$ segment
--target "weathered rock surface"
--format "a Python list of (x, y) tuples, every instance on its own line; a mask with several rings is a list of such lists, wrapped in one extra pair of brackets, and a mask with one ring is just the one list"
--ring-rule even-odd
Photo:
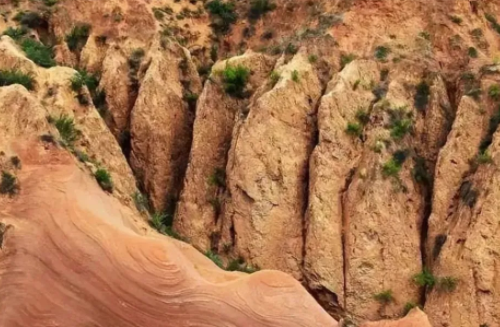
[(401, 319), (393, 321), (384, 321), (364, 323), (359, 327), (432, 327), (426, 315), (422, 311), (418, 309), (413, 309), (408, 315)]
[(217, 73), (224, 69), (228, 65), (245, 67), (251, 71), (249, 82), (253, 90), (265, 82), (274, 64), (274, 60), (262, 54), (249, 52), (245, 54), (217, 64), (212, 68), (212, 78), (207, 81), (197, 104), (196, 118), (193, 130), (193, 139), (189, 163), (184, 182), (183, 192), (178, 205), (175, 223), (175, 229), (185, 237), (195, 246), (204, 250), (211, 249), (211, 234), (217, 232), (216, 227), (218, 213), (214, 204), (222, 195), (224, 185), (216, 185), (215, 177), (224, 179), (228, 153), (235, 123), (248, 105), (243, 99), (238, 99), (226, 94)]

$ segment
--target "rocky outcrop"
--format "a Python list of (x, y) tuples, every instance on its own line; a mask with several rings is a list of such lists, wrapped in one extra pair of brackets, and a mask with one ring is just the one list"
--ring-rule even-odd
[(398, 320), (392, 321), (384, 321), (364, 323), (359, 327), (430, 327), (432, 326), (429, 321), (426, 315), (422, 311), (418, 309), (414, 309), (407, 315), (403, 318)]
[(222, 223), (235, 229), (231, 239), (223, 239), (222, 242), (234, 242), (234, 251), (255, 266), (277, 269), (291, 273), (296, 279), (301, 277), (304, 219), (306, 204), (308, 159), (315, 143), (315, 122), (314, 118), (321, 93), (321, 86), (304, 53), (299, 52), (291, 61), (277, 70), (281, 77), (273, 89), (264, 94), (251, 105), (248, 115), (235, 130), (227, 167), (228, 185), (228, 197)]
[(169, 203), (178, 198), (188, 159), (192, 136), (192, 128), (194, 117), (194, 108), (184, 98), (188, 96), (197, 96), (201, 90), (201, 83), (187, 50), (174, 43), (160, 45), (159, 41), (149, 52), (151, 62), (142, 82), (140, 90), (132, 112), (131, 121), (131, 165), (142, 186), (147, 193), (154, 208), (158, 210), (165, 210)]
[(229, 60), (217, 63), (212, 69), (212, 76), (206, 83), (197, 104), (196, 118), (193, 130), (193, 139), (190, 157), (182, 194), (177, 209), (177, 215), (175, 221), (175, 229), (185, 237), (195, 246), (204, 250), (210, 249), (212, 233), (220, 232), (216, 226), (219, 212), (216, 202), (222, 200), (225, 185), (217, 185), (224, 184), (227, 157), (235, 123), (245, 111), (249, 100), (235, 98), (225, 93), (222, 84), (218, 75), (228, 64), (235, 67), (239, 65), (250, 70), (249, 89), (256, 90), (258, 86), (264, 84), (274, 64), (274, 60), (262, 54), (249, 52), (241, 56), (234, 57)]
[(309, 200), (308, 205), (304, 268), (308, 284), (312, 289), (319, 289), (324, 288), (330, 292), (335, 294), (338, 305), (344, 305), (344, 264), (343, 243), (344, 223), (343, 196), (351, 181), (355, 169), (362, 153), (362, 142), (360, 138), (354, 137), (346, 133), (346, 126), (352, 122), (356, 122), (356, 116), (362, 113), (368, 115), (375, 97), (369, 86), (371, 82), (379, 79), (378, 65), (373, 61), (356, 60), (350, 64), (332, 79), (318, 109), (318, 119), (319, 141), (310, 159)]

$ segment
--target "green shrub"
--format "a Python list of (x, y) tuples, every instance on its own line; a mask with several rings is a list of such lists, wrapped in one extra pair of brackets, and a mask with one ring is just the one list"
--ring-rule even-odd
[(402, 167), (402, 165), (392, 158), (384, 164), (382, 168), (383, 175), (386, 176), (397, 176), (399, 173)]
[(299, 81), (299, 72), (296, 70), (295, 70), (291, 73), (291, 77), (294, 82), (298, 83)]
[(90, 92), (93, 93), (95, 92), (98, 86), (99, 82), (99, 80), (95, 75), (87, 73), (86, 71), (82, 70), (83, 71), (78, 71), (73, 77), (71, 80), (71, 86), (72, 90), (76, 92), (80, 92), (83, 86), (87, 86)]
[(392, 138), (396, 140), (402, 139), (411, 129), (413, 123), (411, 117), (412, 117), (411, 112), (406, 112), (406, 110), (403, 106), (399, 108), (389, 110), (390, 120), (390, 133)]
[(393, 293), (392, 290), (386, 290), (374, 295), (374, 299), (380, 303), (384, 305), (389, 304), (389, 303), (394, 301)]
[(220, 215), (222, 208), (222, 204), (220, 199), (216, 197), (214, 198), (212, 198), (209, 200), (208, 201), (211, 205), (213, 209), (215, 215), (218, 216)]
[(43, 0), (43, 1), (45, 5), (50, 7), (56, 5), (58, 2), (58, 0)]
[(11, 163), (16, 169), (20, 169), (21, 167), (21, 161), (19, 157), (17, 156), (12, 156), (10, 159)]
[(385, 61), (387, 58), (387, 57), (391, 51), (390, 48), (383, 46), (377, 46), (375, 49), (375, 58), (381, 61)]
[(403, 311), (403, 315), (405, 316), (413, 309), (420, 306), (413, 302), (407, 302), (404, 307)]
[(311, 63), (313, 64), (317, 62), (318, 58), (318, 56), (314, 54), (312, 54), (308, 56), (308, 60), (310, 64)]
[(285, 49), (285, 53), (287, 54), (291, 54), (292, 55), (297, 53), (298, 52), (298, 48), (295, 44), (291, 43), (288, 43)]
[(70, 51), (80, 51), (85, 45), (89, 36), (91, 27), (89, 24), (80, 24), (73, 27), (70, 33), (66, 35), (65, 40), (67, 44)]
[(492, 28), (496, 30), (496, 32), (500, 34), (500, 24), (498, 24), (497, 19), (491, 14), (487, 13), (486, 12), (485, 17), (491, 24)]
[(220, 0), (214, 0), (206, 3), (206, 8), (209, 12), (211, 17), (211, 25), (216, 33), (225, 33), (229, 31), (232, 24), (236, 22), (237, 16), (235, 9), (234, 3), (230, 2), (223, 2)]
[(252, 20), (257, 20), (263, 16), (268, 12), (274, 10), (276, 7), (276, 5), (268, 0), (252, 0), (250, 4), (250, 8), (248, 13), (248, 17)]
[(412, 170), (412, 175), (415, 181), (418, 183), (425, 185), (430, 185), (432, 181), (432, 176), (429, 172), (424, 158), (420, 157), (416, 157), (414, 166)]
[(459, 16), (451, 15), (449, 17), (452, 22), (458, 25), (460, 25), (461, 24), (463, 20)]
[(432, 274), (428, 268), (424, 268), (422, 272), (417, 274), (413, 276), (413, 280), (418, 286), (423, 287), (427, 287), (425, 288), (431, 289), (435, 286), (436, 282), (436, 277)]
[(113, 190), (113, 184), (111, 176), (108, 171), (103, 168), (99, 168), (95, 173), (95, 178), (98, 183), (103, 190), (107, 192), (112, 192)]
[(53, 49), (31, 38), (27, 38), (22, 41), (21, 46), (27, 57), (38, 65), (46, 68), (51, 67), (56, 65), (54, 57)]
[(156, 229), (157, 231), (162, 232), (167, 216), (165, 213), (161, 212), (156, 212), (150, 216), (150, 223), (152, 227)]
[(51, 119), (57, 129), (64, 143), (68, 146), (72, 146), (75, 141), (76, 141), (78, 137), (78, 133), (75, 127), (73, 119), (65, 115), (61, 115), (58, 119)]
[(227, 64), (225, 68), (222, 72), (222, 79), (224, 86), (225, 92), (231, 96), (236, 97), (243, 98), (245, 95), (244, 90), (249, 78), (250, 74), (250, 70), (247, 68), (241, 65), (234, 66)]
[(209, 177), (208, 180), (208, 184), (212, 186), (223, 187), (227, 186), (226, 185), (226, 173), (224, 169), (220, 168), (215, 168), (213, 172)]
[(215, 263), (219, 268), (224, 269), (224, 266), (221, 258), (216, 254), (210, 250), (209, 250), (205, 253), (206, 257), (207, 257)]
[(456, 290), (458, 283), (458, 279), (450, 276), (446, 276), (446, 277), (439, 278), (437, 285), (437, 290), (440, 292), (450, 293)]
[(488, 151), (483, 151), (485, 152), (480, 152), (476, 157), (476, 162), (479, 164), (489, 164), (493, 163), (493, 160), (491, 156)]
[(427, 106), (429, 101), (430, 91), (430, 86), (424, 81), (423, 81), (417, 85), (416, 89), (416, 93), (414, 99), (414, 104), (417, 109), (421, 111), (425, 110)]
[(22, 26), (23, 27), (14, 28), (16, 27), (10, 27), (2, 33), (4, 34), (2, 35), (7, 35), (13, 39), (15, 40), (19, 40), (28, 34), (28, 30), (26, 27)]
[(34, 79), (30, 75), (22, 73), (22, 72), (14, 70), (0, 70), (0, 86), (6, 86), (14, 84), (19, 84), (24, 86), (25, 88), (29, 90), (33, 90), (34, 86)]
[(419, 36), (426, 40), (430, 40), (431, 36), (429, 32), (425, 31), (423, 31), (419, 33)]
[(356, 55), (351, 53), (349, 54), (342, 54), (340, 60), (341, 69), (342, 69), (348, 64), (354, 60), (356, 59)]
[(488, 94), (490, 98), (496, 101), (500, 100), (500, 85), (498, 84), (494, 84), (490, 86), (488, 90)]
[(476, 48), (474, 47), (469, 47), (468, 49), (468, 53), (469, 57), (473, 58), (477, 58), (478, 57), (478, 53)]
[(8, 172), (4, 171), (2, 171), (2, 177), (0, 185), (0, 194), (2, 194), (15, 195), (19, 190), (19, 186), (16, 177)]
[(270, 75), (270, 77), (271, 83), (273, 87), (279, 82), (281, 75), (277, 72), (273, 70)]
[(355, 137), (359, 137), (362, 135), (363, 129), (361, 124), (354, 122), (350, 122), (347, 124), (346, 133), (348, 134)]
[(190, 92), (184, 93), (183, 100), (187, 102), (188, 106), (191, 111), (195, 111), (198, 98), (199, 97), (198, 94)]
[(78, 160), (83, 163), (88, 162), (90, 160), (88, 156), (84, 151), (76, 150), (75, 149), (74, 153)]
[(18, 13), (14, 16), (14, 20), (25, 26), (29, 27), (30, 28), (38, 28), (43, 26), (47, 24), (46, 20), (42, 17), (39, 13), (30, 11), (23, 11)]
[(238, 271), (248, 273), (250, 274), (255, 272), (259, 270), (258, 268), (254, 267), (251, 266), (246, 263), (243, 258), (239, 257), (241, 258), (235, 259), (230, 261), (225, 270), (228, 271)]
[(368, 124), (370, 120), (370, 116), (368, 112), (361, 108), (359, 108), (356, 113), (356, 118), (359, 122), (360, 124), (364, 125)]

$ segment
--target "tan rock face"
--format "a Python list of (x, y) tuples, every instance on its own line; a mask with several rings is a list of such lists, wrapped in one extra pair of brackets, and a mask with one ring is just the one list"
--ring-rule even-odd
[[(187, 94), (199, 94), (201, 90), (201, 83), (188, 53), (180, 46), (173, 44), (163, 47), (158, 43), (154, 49), (150, 51), (151, 62), (142, 82), (141, 88), (132, 113), (131, 122), (131, 165), (144, 189), (149, 194), (152, 205), (158, 210), (164, 210), (169, 202), (178, 198), (189, 154), (194, 116), (193, 110), (183, 98)], [(184, 81), (186, 88), (182, 85)]]
[[(308, 159), (314, 144), (314, 116), (321, 92), (321, 86), (304, 54), (299, 53), (290, 62), (279, 69), (281, 77), (273, 89), (258, 98), (250, 108), (249, 114), (235, 132), (227, 166), (229, 197), (224, 215), (224, 223), (233, 225), (236, 252), (254, 265), (287, 271), (299, 279), (302, 273), (300, 267), (303, 257), (302, 251), (304, 222), (303, 217), (306, 207), (306, 199)], [(296, 77), (294, 82), (292, 75)]]
[(274, 64), (274, 60), (261, 54), (252, 53), (245, 54), (217, 64), (212, 68), (214, 81), (208, 79), (197, 103), (196, 119), (193, 130), (193, 139), (189, 165), (185, 176), (183, 192), (177, 210), (175, 229), (190, 240), (190, 243), (201, 249), (206, 250), (211, 247), (211, 234), (215, 232), (218, 213), (214, 207), (215, 200), (222, 196), (221, 185), (217, 185), (213, 179), (217, 177), (224, 179), (225, 171), (229, 149), (235, 122), (245, 109), (247, 105), (243, 99), (238, 99), (226, 94), (223, 88), (216, 79), (217, 72), (223, 70), (227, 64), (235, 66), (241, 65), (251, 71), (249, 84), (254, 91), (259, 85), (264, 84)]
[(429, 321), (426, 315), (422, 311), (418, 309), (413, 309), (408, 315), (401, 319), (393, 321), (384, 321), (365, 323), (359, 327), (430, 327), (432, 326)]

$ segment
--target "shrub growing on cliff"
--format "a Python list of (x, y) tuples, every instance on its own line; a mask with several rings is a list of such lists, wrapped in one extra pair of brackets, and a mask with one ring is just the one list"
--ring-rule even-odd
[(107, 170), (103, 168), (99, 168), (95, 173), (95, 178), (98, 183), (103, 190), (111, 193), (113, 190), (113, 184), (111, 176)]
[(348, 64), (354, 60), (356, 59), (356, 55), (351, 53), (347, 54), (342, 54), (340, 60), (341, 69), (342, 69)]
[(80, 92), (83, 86), (87, 86), (90, 92), (95, 92), (99, 83), (99, 80), (95, 75), (87, 73), (85, 70), (81, 70), (83, 71), (79, 71), (75, 74), (71, 80), (71, 86), (72, 90), (76, 92)]
[(78, 137), (78, 132), (75, 126), (73, 119), (65, 115), (61, 115), (58, 119), (51, 119), (58, 131), (63, 141), (65, 146), (72, 146)]
[(359, 123), (355, 122), (350, 122), (347, 124), (346, 133), (348, 134), (355, 137), (359, 137), (361, 136), (363, 131), (363, 127)]
[(0, 194), (7, 194), (12, 196), (12, 195), (16, 194), (19, 190), (19, 186), (17, 182), (17, 178), (13, 175), (8, 172), (4, 171), (2, 173), (2, 177), (0, 185)]
[(65, 40), (68, 46), (71, 51), (80, 51), (86, 43), (90, 33), (91, 26), (88, 24), (80, 24), (73, 27), (71, 31), (66, 35)]
[(396, 140), (400, 140), (411, 130), (412, 126), (412, 118), (411, 112), (406, 112), (406, 110), (403, 106), (399, 108), (389, 110), (390, 120), (390, 126), (391, 131), (390, 133), (392, 138)]
[(381, 60), (379, 61), (384, 61), (388, 58), (387, 57), (391, 51), (390, 48), (383, 46), (378, 46), (375, 48), (375, 52), (374, 54), (376, 59)]
[(10, 27), (1, 34), (6, 35), (7, 35), (13, 39), (15, 40), (19, 40), (25, 36), (28, 32), (28, 29), (25, 27), (23, 26), (18, 28), (12, 27)]
[(470, 58), (477, 58), (478, 56), (478, 52), (476, 48), (474, 47), (469, 47), (468, 50), (468, 54)]
[(422, 272), (417, 274), (413, 276), (413, 280), (418, 286), (423, 287), (428, 287), (426, 288), (431, 289), (435, 286), (436, 282), (436, 279), (433, 274), (432, 274), (428, 268), (424, 268)]
[(488, 90), (488, 94), (490, 98), (496, 101), (500, 100), (500, 85), (496, 84), (494, 84), (490, 86)]
[(223, 2), (219, 0), (214, 0), (207, 3), (206, 6), (211, 18), (211, 25), (216, 33), (224, 33), (228, 32), (232, 24), (236, 22), (237, 18), (237, 15), (235, 11), (235, 5), (231, 2)]
[(374, 299), (383, 305), (386, 305), (394, 301), (393, 293), (392, 290), (385, 290), (381, 292), (374, 295)]
[(220, 168), (215, 168), (213, 172), (209, 177), (208, 180), (208, 184), (212, 186), (223, 187), (225, 187), (226, 173), (224, 169)]
[(297, 70), (293, 70), (295, 71), (292, 71), (291, 76), (292, 80), (297, 83), (299, 82), (299, 72)]
[(33, 78), (29, 75), (16, 70), (0, 70), (0, 86), (6, 86), (14, 84), (18, 84), (23, 85), (26, 89), (31, 90), (33, 89), (34, 82)]
[(53, 49), (31, 38), (27, 38), (22, 41), (21, 46), (27, 57), (38, 65), (46, 68), (50, 67), (55, 66), (56, 62), (55, 63)]
[(152, 227), (156, 229), (157, 231), (161, 232), (165, 222), (167, 216), (165, 213), (161, 212), (155, 212), (155, 213), (151, 215), (150, 222)]
[(221, 258), (215, 253), (211, 250), (208, 250), (205, 254), (207, 258), (208, 258), (214, 262), (219, 268), (224, 269), (224, 265)]
[(430, 88), (426, 81), (423, 81), (417, 85), (416, 89), (416, 93), (414, 99), (414, 104), (417, 109), (421, 111), (425, 110), (428, 104), (430, 93)]
[(23, 11), (18, 13), (14, 16), (14, 20), (25, 26), (29, 27), (30, 28), (37, 28), (42, 26), (46, 24), (46, 20), (39, 13), (31, 11)]
[(448, 276), (440, 278), (439, 279), (437, 285), (437, 290), (440, 292), (444, 292), (449, 293), (454, 291), (457, 287), (458, 283), (458, 279), (454, 277)]
[(270, 80), (273, 87), (279, 82), (281, 75), (277, 72), (273, 70), (270, 75)]
[(420, 306), (413, 302), (407, 302), (404, 307), (403, 311), (403, 315), (405, 316), (413, 309)]
[(241, 65), (234, 66), (227, 64), (225, 68), (222, 72), (222, 79), (225, 91), (227, 93), (232, 96), (241, 98), (245, 96), (244, 91), (246, 85), (248, 81), (250, 74), (250, 70), (247, 68)]

